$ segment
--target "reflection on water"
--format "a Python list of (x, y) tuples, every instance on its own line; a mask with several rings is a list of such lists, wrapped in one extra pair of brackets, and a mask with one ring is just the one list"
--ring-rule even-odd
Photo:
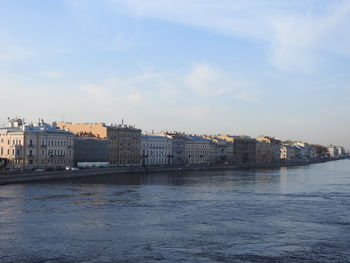
[(301, 167), (275, 169), (228, 171), (214, 171), (141, 175), (120, 175), (31, 184), (0, 186), (0, 262), (182, 262), (350, 262), (350, 161), (345, 160)]

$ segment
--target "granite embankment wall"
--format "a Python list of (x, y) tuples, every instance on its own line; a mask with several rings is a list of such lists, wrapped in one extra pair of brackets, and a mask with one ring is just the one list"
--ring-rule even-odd
[[(89, 169), (74, 171), (40, 171), (42, 172), (34, 171), (0, 171), (0, 185), (17, 183), (21, 183), (41, 181), (55, 180), (85, 177), (104, 175), (114, 175), (130, 173), (137, 173), (142, 174), (146, 173), (169, 172), (194, 171), (209, 170), (224, 170), (247, 169), (273, 168), (306, 165), (323, 162), (325, 161), (314, 160), (316, 161), (302, 162), (292, 162), (270, 163), (260, 163), (237, 165), (211, 165), (189, 166), (183, 166), (145, 167), (125, 167), (103, 168)], [(331, 159), (326, 161), (332, 161)]]

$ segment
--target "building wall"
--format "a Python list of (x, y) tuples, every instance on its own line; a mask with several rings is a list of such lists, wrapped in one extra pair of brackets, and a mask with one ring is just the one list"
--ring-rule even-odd
[(6, 159), (7, 161), (8, 166), (15, 167), (23, 167), (25, 159), (24, 160), (24, 155), (23, 150), (25, 142), (24, 137), (24, 132), (17, 129), (0, 129), (0, 158)]
[(280, 149), (280, 159), (286, 161), (294, 161), (295, 159), (295, 151), (293, 146), (287, 145), (282, 145)]
[(212, 148), (211, 152), (210, 163), (218, 164), (227, 163), (232, 163), (233, 161), (233, 143), (225, 140), (221, 139), (215, 135), (203, 135), (202, 137), (211, 141), (211, 148)]
[(259, 142), (269, 143), (271, 145), (272, 151), (272, 162), (278, 162), (280, 161), (280, 157), (281, 153), (280, 154), (281, 141), (273, 137), (267, 136), (261, 136), (256, 138), (256, 141)]
[(177, 165), (184, 165), (186, 162), (185, 151), (185, 147), (186, 135), (182, 133), (178, 132), (163, 132), (159, 133), (152, 134), (154, 135), (166, 137), (172, 140), (172, 164)]
[(248, 138), (239, 138), (235, 139), (233, 144), (234, 146), (234, 159), (236, 163), (248, 163), (255, 162), (256, 160), (256, 142), (254, 139)]
[(78, 137), (74, 138), (74, 161), (75, 163), (82, 162), (108, 162), (108, 141), (105, 139), (96, 138), (82, 137)]
[(210, 158), (212, 155), (213, 148), (211, 147), (210, 142), (209, 140), (196, 136), (187, 136), (187, 138), (185, 142), (185, 151), (186, 163), (189, 164), (209, 164), (210, 162)]
[(67, 129), (72, 132), (78, 135), (84, 134), (88, 134), (91, 136), (95, 136), (98, 138), (106, 138), (108, 141), (108, 159), (111, 165), (121, 166), (140, 165), (141, 163), (141, 158), (140, 154), (141, 150), (141, 142), (140, 138), (141, 134), (141, 130), (135, 128), (131, 126), (123, 125), (106, 125), (103, 123), (97, 123), (93, 124), (87, 123), (78, 123), (80, 124), (65, 123), (61, 122), (56, 125), (62, 129)]
[(73, 145), (73, 134), (65, 131), (56, 130), (51, 126), (46, 124), (39, 126), (25, 126), (15, 129), (17, 130), (2, 128), (0, 134), (0, 157), (8, 159), (8, 167), (29, 168), (62, 167), (73, 164), (73, 156), (74, 152)]
[(163, 136), (147, 135), (142, 135), (141, 138), (141, 156), (143, 165), (171, 165), (173, 160), (172, 145), (172, 139)]
[(68, 122), (57, 122), (56, 126), (62, 130), (68, 130), (73, 133), (79, 135), (83, 133), (89, 134), (93, 134), (95, 136), (99, 138), (107, 138), (107, 128), (105, 124), (103, 123), (75, 123), (75, 124)]
[(263, 142), (259, 141), (256, 144), (256, 162), (263, 163), (269, 163), (273, 162), (274, 156), (273, 148), (273, 144), (267, 142)]

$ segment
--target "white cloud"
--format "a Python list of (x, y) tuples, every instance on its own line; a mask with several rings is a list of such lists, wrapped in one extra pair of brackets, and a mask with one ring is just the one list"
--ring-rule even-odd
[(185, 111), (194, 116), (202, 115), (207, 112), (201, 109), (220, 108), (221, 100), (222, 96), (233, 100), (256, 101), (257, 96), (254, 90), (252, 83), (235, 78), (232, 74), (227, 73), (206, 63), (193, 64), (194, 65), (185, 72), (148, 72), (124, 78), (116, 76), (111, 78), (81, 85), (79, 87), (83, 97), (94, 102), (107, 107), (130, 111), (147, 109), (147, 111), (160, 112), (165, 108), (168, 109), (177, 116)]
[(222, 70), (214, 67), (207, 63), (199, 63), (193, 65), (191, 71), (186, 75), (185, 79), (185, 83), (189, 89), (195, 92), (197, 96), (213, 98), (213, 96), (228, 96), (233, 99), (242, 100), (240, 99), (246, 100), (248, 96), (238, 96), (238, 94), (243, 94), (243, 92), (246, 94), (253, 94), (252, 89), (254, 85), (251, 81), (243, 80), (239, 78), (233, 73), (229, 73)]

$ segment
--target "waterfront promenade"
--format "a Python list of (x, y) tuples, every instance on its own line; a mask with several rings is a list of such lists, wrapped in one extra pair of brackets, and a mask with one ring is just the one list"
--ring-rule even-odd
[(147, 173), (168, 172), (194, 171), (209, 170), (226, 170), (247, 169), (270, 168), (279, 167), (300, 166), (307, 165), (329, 161), (334, 161), (334, 159), (328, 159), (324, 160), (317, 160), (293, 162), (263, 163), (238, 164), (236, 165), (227, 164), (205, 165), (196, 165), (174, 166), (148, 166), (126, 167), (121, 167), (99, 168), (70, 171), (72, 170), (55, 171), (0, 171), (0, 185), (19, 183), (44, 181), (86, 177), (107, 175), (130, 174), (134, 173), (141, 174)]

